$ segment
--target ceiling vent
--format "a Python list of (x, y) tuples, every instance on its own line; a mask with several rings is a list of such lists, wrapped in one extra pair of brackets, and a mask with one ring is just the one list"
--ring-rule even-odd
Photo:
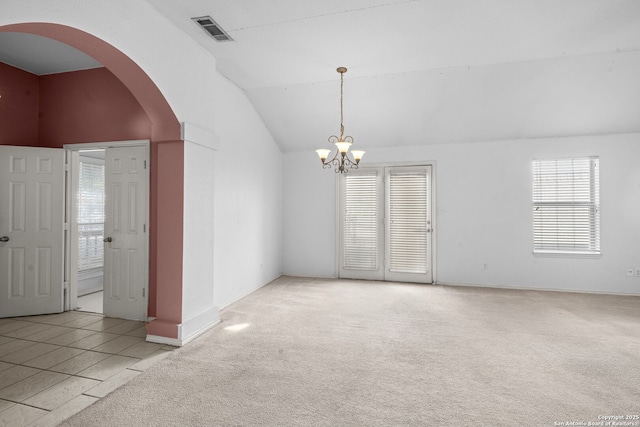
[(202, 27), (205, 31), (209, 34), (217, 41), (234, 41), (210, 16), (203, 16), (201, 17), (192, 18), (192, 20)]

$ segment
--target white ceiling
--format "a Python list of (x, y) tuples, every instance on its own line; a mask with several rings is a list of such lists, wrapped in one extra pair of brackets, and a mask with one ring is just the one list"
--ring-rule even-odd
[[(616, 62), (637, 69), (637, 54), (640, 49), (640, 0), (202, 0), (146, 0), (217, 58), (218, 70), (245, 91), (284, 152), (323, 147), (327, 137), (339, 129), (339, 76), (334, 69), (345, 65), (345, 128), (353, 135), (359, 148), (546, 136), (593, 132), (640, 131), (635, 109), (630, 116), (612, 114), (605, 93), (583, 97), (581, 90), (591, 86), (602, 63)], [(27, 69), (37, 63), (37, 74), (48, 74), (59, 55), (43, 56), (54, 51), (50, 45), (35, 52), (15, 38), (0, 34), (0, 60)], [(209, 14), (235, 41), (216, 42), (190, 19)], [(612, 89), (638, 106), (637, 93), (628, 94), (612, 80)], [(597, 71), (583, 78), (573, 75), (581, 68)], [(77, 58), (64, 54), (62, 63), (71, 67)], [(95, 66), (80, 61), (78, 68)], [(546, 103), (557, 94), (557, 102)]]
[(49, 38), (24, 33), (0, 32), (0, 61), (37, 75), (46, 75), (101, 67), (100, 63), (73, 47)]
[[(219, 70), (245, 89), (318, 82), (333, 79), (335, 67), (343, 65), (349, 67), (349, 78), (412, 72), (462, 66), (473, 66), (551, 58), (567, 55), (580, 55), (640, 48), (640, 3), (636, 0), (319, 0), (192, 0), (188, 2), (177, 2), (173, 0), (150, 0), (148, 1), (219, 59)], [(193, 23), (189, 18), (208, 14), (229, 33), (235, 42), (217, 43)]]

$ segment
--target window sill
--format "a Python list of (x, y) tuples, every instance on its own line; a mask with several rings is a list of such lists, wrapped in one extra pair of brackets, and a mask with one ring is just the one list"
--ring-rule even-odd
[(535, 257), (552, 258), (581, 258), (592, 259), (601, 258), (602, 254), (601, 252), (567, 252), (545, 251), (534, 251), (533, 254)]

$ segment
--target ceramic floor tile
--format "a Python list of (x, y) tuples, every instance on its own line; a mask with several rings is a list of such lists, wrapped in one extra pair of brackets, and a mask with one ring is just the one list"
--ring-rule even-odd
[(88, 350), (92, 349), (96, 347), (114, 339), (118, 337), (118, 335), (101, 332), (97, 332), (87, 337), (69, 344), (70, 347), (80, 348)]
[(24, 321), (14, 320), (13, 321), (4, 323), (5, 324), (0, 325), (0, 335), (5, 335), (5, 334), (15, 330), (18, 329), (32, 325), (32, 323)]
[(140, 361), (130, 366), (128, 369), (132, 370), (143, 371), (154, 365), (161, 360), (162, 360), (171, 354), (171, 351), (161, 350), (157, 350), (157, 351), (146, 357)]
[(43, 342), (49, 339), (54, 338), (59, 336), (70, 332), (74, 330), (73, 328), (69, 328), (53, 325), (45, 325), (49, 328), (42, 331), (25, 337), (26, 340), (33, 341)]
[(86, 316), (86, 314), (72, 311), (46, 316), (44, 316), (36, 320), (39, 323), (44, 323), (52, 325), (62, 325), (82, 317)]
[(103, 318), (96, 322), (91, 324), (84, 327), (84, 329), (87, 329), (95, 331), (103, 331), (110, 328), (127, 321), (123, 319), (109, 318)]
[(134, 337), (126, 336), (120, 336), (107, 342), (92, 349), (94, 351), (115, 354), (122, 352), (122, 351), (142, 342), (143, 342), (143, 338)]
[(32, 396), (39, 393), (70, 377), (64, 374), (54, 372), (42, 371), (10, 386), (0, 390), (0, 399), (10, 400), (16, 402), (22, 402)]
[(129, 332), (139, 328), (145, 325), (145, 322), (128, 320), (124, 322), (104, 330), (104, 332), (118, 334), (125, 334)]
[(23, 365), (41, 369), (46, 369), (50, 368), (85, 352), (85, 350), (66, 347), (61, 347), (53, 351), (23, 363)]
[(125, 335), (130, 336), (134, 336), (139, 337), (146, 338), (147, 334), (147, 331), (146, 326), (142, 326), (138, 328), (126, 333)]
[(84, 328), (85, 326), (93, 324), (101, 320), (104, 317), (90, 314), (85, 314), (85, 316), (80, 318), (75, 319), (69, 322), (63, 324), (63, 326), (77, 328)]
[(110, 354), (87, 351), (79, 355), (59, 364), (49, 368), (49, 370), (74, 375), (102, 361), (110, 356)]
[(125, 369), (114, 375), (93, 388), (84, 392), (86, 395), (95, 397), (100, 398), (104, 397), (121, 386), (125, 384), (137, 376), (142, 373), (140, 371), (136, 371)]
[(10, 407), (15, 405), (15, 403), (13, 402), (8, 401), (0, 399), (0, 412), (9, 408)]
[(14, 364), (13, 364), (5, 362), (0, 362), (0, 371), (2, 371), (10, 368), (16, 365)]
[(116, 355), (112, 355), (106, 359), (78, 373), (79, 376), (81, 376), (99, 380), (105, 380), (116, 374), (139, 361), (140, 359)]
[(4, 336), (16, 338), (24, 338), (35, 333), (41, 332), (51, 328), (53, 326), (44, 324), (32, 323), (27, 326), (17, 329), (4, 333)]
[(34, 323), (43, 323), (48, 324), (49, 321), (53, 319), (53, 320), (58, 318), (57, 317), (61, 314), (52, 314), (48, 315), (30, 316), (19, 318), (16, 319), (28, 321)]
[(87, 390), (92, 389), (101, 384), (100, 381), (85, 378), (75, 377), (70, 377), (43, 391), (25, 400), (24, 403), (28, 405), (47, 410), (53, 410), (80, 395)]
[(30, 427), (54, 427), (59, 425), (63, 421), (69, 418), (99, 400), (98, 398), (82, 395), (81, 395), (50, 412), (30, 425)]
[(37, 343), (29, 341), (24, 340), (14, 339), (13, 341), (0, 345), (0, 360), (2, 360), (2, 357), (9, 354), (19, 351), (32, 346), (36, 345)]
[(16, 365), (11, 368), (0, 372), (0, 391), (7, 387), (8, 387), (29, 377), (38, 374), (42, 370)]
[(16, 404), (0, 413), (0, 427), (23, 427), (44, 416), (48, 413), (47, 411), (19, 404)]
[(119, 354), (125, 356), (140, 358), (144, 358), (152, 354), (164, 346), (161, 344), (156, 344), (142, 341), (118, 353)]
[(75, 329), (70, 332), (47, 340), (45, 342), (58, 345), (66, 346), (70, 344), (79, 340), (95, 334), (97, 332), (87, 330), (79, 329)]
[(102, 314), (104, 306), (104, 292), (100, 291), (78, 297), (77, 304), (78, 306), (76, 310), (78, 311), (87, 312), (95, 314)]
[(55, 345), (42, 343), (36, 343), (36, 344), (0, 357), (0, 360), (11, 363), (21, 364), (27, 361), (35, 358), (60, 348), (60, 347)]

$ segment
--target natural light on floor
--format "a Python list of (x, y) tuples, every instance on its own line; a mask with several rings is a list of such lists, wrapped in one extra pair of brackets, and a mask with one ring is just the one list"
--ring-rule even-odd
[(240, 331), (246, 328), (251, 325), (248, 323), (242, 323), (240, 324), (232, 325), (224, 328), (224, 329), (229, 331), (236, 332)]

